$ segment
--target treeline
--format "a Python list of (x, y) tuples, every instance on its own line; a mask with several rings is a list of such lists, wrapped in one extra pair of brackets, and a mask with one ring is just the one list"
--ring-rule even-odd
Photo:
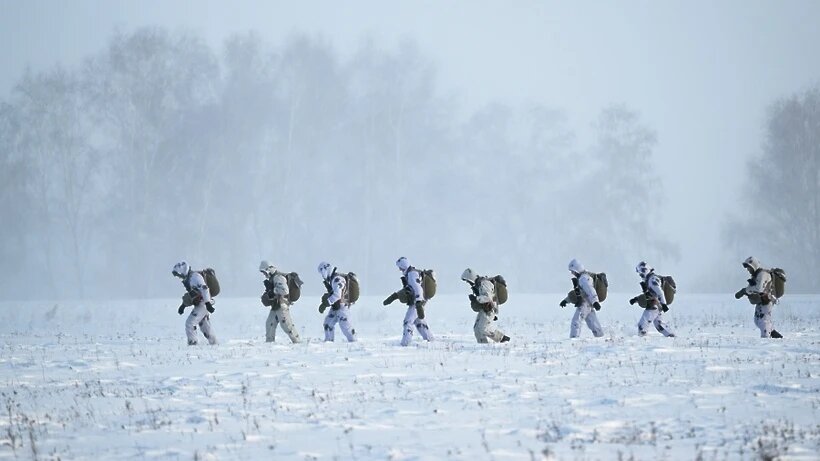
[(593, 125), (594, 138), (582, 145), (562, 111), (538, 105), (522, 108), (491, 104), (464, 119), (452, 99), (440, 92), (433, 64), (410, 41), (388, 51), (368, 41), (345, 60), (323, 38), (297, 36), (279, 46), (266, 43), (253, 33), (230, 38), (216, 51), (198, 36), (152, 28), (114, 35), (105, 49), (79, 66), (26, 74), (0, 108), (0, 292), (4, 298), (147, 297), (173, 295), (180, 290), (169, 269), (180, 259), (216, 268), (226, 294), (253, 295), (261, 288), (257, 262), (264, 257), (289, 270), (297, 270), (317, 290), (315, 267), (323, 259), (360, 274), (365, 294), (386, 294), (399, 282), (394, 260), (402, 254), (421, 267), (437, 269), (443, 291), (454, 290), (464, 267), (506, 275), (518, 293), (565, 289), (567, 260), (576, 256), (593, 269), (606, 269), (625, 290), (635, 284), (631, 269), (639, 258), (662, 261), (677, 257), (677, 248), (655, 231), (663, 191), (652, 161), (657, 135), (623, 104), (605, 108)]

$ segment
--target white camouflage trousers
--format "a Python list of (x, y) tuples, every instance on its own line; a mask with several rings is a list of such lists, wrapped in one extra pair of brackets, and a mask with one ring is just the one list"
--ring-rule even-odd
[(198, 344), (196, 331), (198, 326), (211, 346), (217, 343), (216, 338), (211, 326), (209, 318), (209, 314), (204, 303), (200, 303), (192, 310), (185, 322), (185, 330), (189, 346)]
[(271, 309), (266, 322), (266, 342), (275, 342), (276, 336), (277, 326), (281, 326), (282, 330), (288, 335), (293, 344), (300, 342), (300, 337), (297, 330), (294, 325), (289, 310), (289, 306), (283, 304), (277, 309)]
[(570, 338), (575, 338), (579, 337), (581, 328), (581, 322), (585, 321), (595, 337), (600, 337), (604, 334), (601, 326), (595, 311), (591, 305), (585, 303), (578, 307), (577, 307), (571, 322)]
[(639, 336), (645, 336), (648, 332), (650, 325), (654, 325), (655, 329), (667, 337), (671, 336), (674, 337), (675, 335), (663, 318), (663, 312), (658, 309), (644, 309), (644, 313), (638, 323)]
[(408, 307), (403, 323), (403, 333), (401, 343), (402, 346), (408, 346), (412, 340), (413, 334), (413, 328), (415, 327), (424, 340), (431, 341), (433, 340), (433, 336), (430, 332), (427, 324), (426, 319), (419, 319), (417, 313), (416, 307), (414, 305)]
[(488, 343), (490, 339), (499, 343), (504, 336), (504, 333), (496, 329), (496, 323), (494, 319), (497, 315), (492, 311), (487, 312), (482, 310), (477, 313), (476, 320), (474, 326), (474, 333), (478, 343)]
[(769, 338), (773, 329), (772, 316), (771, 318), (772, 304), (757, 304), (755, 308), (755, 316), (754, 320), (755, 324), (760, 330), (761, 334), (761, 338)]
[(328, 313), (324, 321), (325, 341), (333, 342), (335, 338), (335, 327), (338, 322), (340, 329), (349, 342), (356, 342), (356, 332), (349, 320), (349, 306), (344, 304), (338, 309), (329, 308)]

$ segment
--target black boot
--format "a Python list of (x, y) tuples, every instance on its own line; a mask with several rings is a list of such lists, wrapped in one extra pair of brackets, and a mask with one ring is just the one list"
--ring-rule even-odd
[(508, 342), (510, 341), (510, 337), (504, 335), (500, 341), (501, 343)]
[(784, 337), (777, 331), (775, 330), (772, 330), (770, 336), (772, 338), (780, 339)]

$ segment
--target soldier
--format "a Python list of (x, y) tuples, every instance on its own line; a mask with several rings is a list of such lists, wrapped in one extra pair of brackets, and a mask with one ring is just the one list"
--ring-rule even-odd
[[(425, 316), (424, 308), (426, 304), (425, 293), (422, 284), (422, 277), (419, 271), (410, 265), (406, 257), (401, 257), (396, 261), (396, 265), (402, 274), (401, 280), (403, 286), (402, 290), (406, 293), (406, 299), (408, 307), (403, 322), (403, 333), (401, 343), (402, 346), (408, 346), (412, 340), (413, 334), (413, 328), (415, 327), (424, 340), (433, 341), (433, 336), (429, 329)], [(388, 304), (386, 299), (384, 305)]]
[[(762, 338), (784, 338), (779, 332), (773, 329), (772, 319), (771, 315), (773, 306), (777, 301), (773, 276), (781, 277), (782, 271), (777, 269), (771, 270), (764, 269), (758, 260), (751, 256), (742, 262), (743, 267), (747, 269), (751, 276), (748, 280), (748, 286), (738, 291), (735, 295), (736, 299), (740, 299), (744, 296), (748, 296), (749, 301), (755, 305), (755, 316), (754, 321), (756, 325), (760, 330)], [(782, 280), (785, 281), (785, 276), (782, 274)]]
[[(350, 273), (346, 274), (338, 273), (336, 268), (325, 262), (318, 265), (318, 270), (327, 291), (323, 296), (318, 312), (324, 313), (328, 306), (330, 309), (324, 321), (325, 341), (332, 342), (335, 338), (335, 327), (337, 323), (349, 342), (356, 342), (356, 332), (349, 321), (350, 307), (358, 297), (358, 282), (355, 278), (355, 274)], [(355, 288), (355, 296), (352, 296), (353, 288)], [(351, 284), (355, 283), (355, 287)]]
[(585, 321), (595, 337), (602, 337), (604, 334), (596, 313), (601, 307), (598, 295), (595, 289), (593, 279), (589, 272), (585, 271), (583, 265), (575, 259), (569, 262), (568, 268), (573, 276), (573, 284), (574, 288), (566, 298), (560, 302), (560, 307), (565, 307), (568, 302), (572, 302), (576, 305), (576, 310), (571, 322), (570, 338), (576, 338), (580, 336), (581, 322)]
[(276, 267), (265, 260), (260, 262), (259, 270), (265, 277), (264, 282), (265, 290), (261, 297), (262, 305), (271, 307), (266, 323), (266, 342), (275, 342), (277, 326), (281, 326), (282, 330), (288, 335), (292, 343), (300, 343), (300, 337), (293, 323), (289, 309), (292, 304), (291, 299), (291, 293), (289, 288), (288, 277), (297, 277), (296, 284), (302, 284), (295, 273), (288, 274), (278, 271)]
[(496, 342), (507, 342), (511, 339), (496, 328), (495, 324), (499, 310), (499, 302), (495, 286), (494, 280), (487, 277), (481, 277), (470, 268), (466, 268), (460, 278), (470, 285), (472, 293), (468, 295), (471, 305), (472, 310), (477, 313), (476, 320), (474, 324), (474, 333), (478, 343), (489, 343), (488, 338)]
[(666, 296), (663, 287), (663, 279), (653, 271), (655, 269), (642, 260), (636, 267), (636, 271), (641, 278), (642, 295), (637, 296), (629, 300), (631, 305), (637, 303), (645, 309), (638, 324), (639, 336), (646, 336), (650, 324), (653, 324), (657, 331), (668, 337), (675, 337), (675, 335), (663, 318), (663, 314), (669, 310)]
[(179, 315), (183, 314), (186, 306), (194, 306), (185, 323), (185, 330), (189, 346), (198, 344), (196, 330), (198, 326), (211, 346), (218, 343), (210, 323), (210, 313), (214, 312), (210, 290), (202, 274), (198, 271), (193, 271), (187, 262), (183, 261), (176, 264), (171, 271), (173, 275), (180, 278), (186, 290), (181, 304), (178, 310)]

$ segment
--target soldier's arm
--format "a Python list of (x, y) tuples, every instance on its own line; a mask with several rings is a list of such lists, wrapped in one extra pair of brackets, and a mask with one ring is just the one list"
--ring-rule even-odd
[(594, 303), (599, 302), (598, 297), (593, 285), (592, 278), (589, 274), (583, 274), (579, 279), (579, 285), (584, 295), (590, 304)]
[(337, 301), (341, 300), (343, 291), (346, 285), (346, 282), (343, 277), (337, 276), (332, 279), (331, 286), (332, 292), (328, 298), (327, 301), (329, 305), (334, 305)]
[(424, 293), (423, 289), (421, 285), (421, 274), (417, 271), (413, 270), (413, 271), (408, 272), (407, 277), (408, 284), (411, 288), (415, 297), (415, 302), (424, 301)]
[(665, 296), (661, 284), (661, 280), (659, 276), (655, 275), (650, 278), (648, 286), (651, 291), (659, 301), (663, 305), (667, 304)]

